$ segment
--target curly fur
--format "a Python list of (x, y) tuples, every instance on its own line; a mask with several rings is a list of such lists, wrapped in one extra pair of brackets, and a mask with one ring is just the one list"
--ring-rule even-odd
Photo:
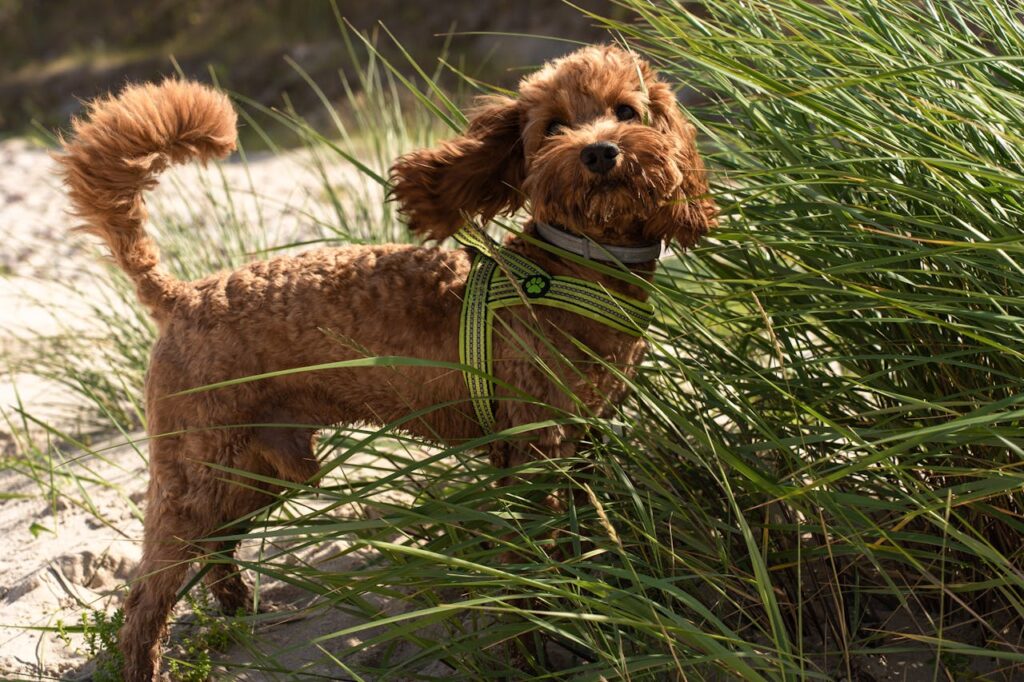
[[(226, 97), (198, 84), (173, 80), (136, 87), (91, 104), (87, 121), (78, 121), (60, 159), (72, 202), (87, 231), (104, 238), (118, 264), (130, 275), (159, 326), (146, 384), (147, 427), (152, 437), (143, 557), (129, 596), (120, 641), (128, 682), (153, 679), (160, 671), (160, 646), (169, 613), (188, 566), (209, 552), (231, 551), (203, 538), (265, 505), (278, 487), (214, 469), (208, 463), (287, 481), (314, 482), (319, 472), (312, 442), (316, 429), (328, 424), (403, 421), (405, 431), (448, 444), (480, 436), (461, 373), (434, 367), (367, 367), (300, 373), (207, 392), (180, 394), (185, 389), (251, 375), (368, 356), (408, 356), (458, 363), (459, 314), (472, 254), (462, 249), (392, 245), (324, 249), (259, 262), (192, 282), (177, 281), (159, 267), (156, 247), (144, 231), (146, 212), (142, 196), (168, 164), (221, 157), (235, 148), (235, 115)], [(462, 137), (401, 157), (392, 168), (392, 195), (415, 233), (435, 240), (451, 235), (468, 216), (485, 220), (528, 206), (533, 216), (609, 244), (638, 244), (658, 237), (690, 246), (715, 223), (715, 205), (710, 199), (691, 124), (684, 120), (669, 89), (634, 54), (611, 47), (589, 47), (549, 64), (521, 82), (518, 98), (484, 98)], [(591, 352), (629, 374), (643, 356), (643, 342), (571, 313), (553, 308), (499, 310), (493, 353), (496, 378), (536, 401), (511, 400), (499, 389), (496, 413), (498, 428), (541, 421), (559, 413), (601, 414), (624, 394), (624, 383), (593, 360)], [(577, 434), (566, 426), (550, 426), (525, 439), (494, 444), (489, 455), (496, 466), (511, 467), (537, 457), (571, 455)], [(514, 238), (507, 245), (555, 274), (587, 278), (641, 299), (645, 292)], [(238, 569), (219, 563), (206, 577), (214, 593), (228, 611), (251, 603)], [(622, 150), (617, 167), (601, 177), (581, 167), (580, 149), (595, 140), (614, 140)], [(622, 102), (631, 105), (645, 120), (618, 121), (613, 111)], [(562, 133), (545, 135), (550, 120), (567, 123)], [(569, 386), (581, 402), (573, 403), (558, 384)], [(654, 263), (636, 269), (648, 276)]]
[(168, 166), (195, 158), (203, 162), (225, 156), (236, 148), (236, 116), (227, 97), (220, 93), (185, 82), (169, 80), (160, 85), (141, 85), (125, 89), (116, 100), (109, 97), (91, 102), (88, 120), (73, 120), (73, 139), (62, 140), (66, 153), (60, 157), (71, 200), (77, 214), (87, 222), (80, 230), (102, 237), (117, 263), (135, 282), (140, 299), (158, 319), (170, 306), (170, 301), (185, 288), (158, 270), (158, 249), (143, 229), (147, 216), (142, 192), (156, 186), (156, 176)]

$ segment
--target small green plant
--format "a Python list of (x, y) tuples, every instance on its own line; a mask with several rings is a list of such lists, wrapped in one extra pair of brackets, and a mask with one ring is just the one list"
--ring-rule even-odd
[[(211, 676), (213, 668), (211, 652), (225, 649), (233, 640), (244, 633), (244, 621), (223, 616), (212, 605), (206, 587), (200, 587), (185, 597), (195, 619), (176, 647), (179, 657), (167, 657), (167, 665), (171, 678), (179, 682), (202, 682)], [(90, 609), (81, 613), (78, 625), (70, 626), (58, 621), (54, 630), (57, 637), (70, 649), (73, 645), (71, 634), (82, 634), (84, 641), (84, 653), (96, 664), (91, 680), (98, 682), (118, 682), (122, 681), (123, 657), (117, 645), (119, 632), (124, 623), (124, 611), (119, 608), (109, 615), (102, 610)]]
[(224, 650), (237, 635), (243, 634), (244, 626), (242, 621), (223, 616), (211, 605), (209, 595), (205, 588), (201, 587), (193, 593), (189, 593), (186, 598), (195, 619), (190, 631), (181, 639), (179, 647), (183, 658), (168, 658), (168, 668), (171, 678), (183, 682), (202, 682), (212, 676), (213, 664), (210, 651)]
[(94, 661), (96, 667), (91, 679), (97, 682), (119, 682), (122, 678), (123, 658), (117, 646), (118, 633), (124, 621), (123, 609), (117, 609), (111, 616), (102, 610), (94, 609), (82, 612), (80, 616), (80, 625), (70, 627), (58, 620), (56, 627), (56, 634), (69, 649), (72, 645), (71, 634), (76, 632), (83, 635), (87, 656)]
[(97, 669), (92, 678), (98, 682), (115, 682), (121, 679), (121, 672), (123, 665), (123, 658), (117, 646), (118, 633), (124, 621), (124, 614), (122, 609), (117, 609), (110, 618), (102, 611), (93, 611), (82, 614), (83, 633), (89, 655), (97, 661)]

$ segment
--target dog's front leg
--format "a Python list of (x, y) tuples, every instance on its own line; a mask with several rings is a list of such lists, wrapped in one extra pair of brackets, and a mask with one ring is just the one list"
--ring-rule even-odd
[[(575, 454), (576, 444), (562, 428), (550, 428), (544, 430), (537, 439), (530, 441), (505, 441), (492, 444), (489, 453), (491, 464), (502, 473), (496, 484), (504, 490), (518, 482), (526, 482), (528, 490), (541, 477), (541, 472), (522, 471), (524, 465), (543, 459), (570, 458)], [(498, 556), (502, 565), (560, 562), (567, 558), (561, 529), (556, 525), (538, 537), (527, 537), (524, 543), (522, 533), (512, 532), (504, 534), (501, 540), (506, 549)], [(545, 641), (537, 632), (529, 631), (514, 638), (505, 644), (509, 663), (524, 671), (536, 666), (543, 668), (546, 657)], [(566, 484), (561, 482), (554, 488), (546, 487), (542, 503), (549, 516), (560, 516), (564, 514), (572, 497)], [(516, 601), (517, 607), (531, 611), (539, 611), (545, 608), (542, 600), (533, 597), (525, 598), (519, 597)], [(547, 557), (539, 557), (527, 548), (542, 548)]]
[[(512, 471), (530, 462), (545, 459), (571, 458), (575, 453), (576, 447), (575, 441), (571, 439), (563, 426), (545, 428), (532, 439), (520, 441), (502, 441), (494, 443), (490, 446), (489, 454), (491, 465), (495, 468), (506, 472), (498, 481), (498, 485), (502, 487), (510, 485), (514, 479)], [(529, 481), (535, 475), (528, 473), (514, 474)]]
[[(539, 472), (519, 471), (528, 463), (544, 459), (570, 458), (575, 454), (576, 444), (563, 427), (550, 427), (537, 434), (535, 438), (527, 441), (503, 441), (492, 444), (489, 453), (491, 465), (503, 473), (496, 484), (501, 488), (507, 488), (518, 482), (525, 482), (528, 486), (540, 480)], [(552, 515), (561, 515), (568, 509), (570, 500), (575, 499), (571, 494), (569, 486), (560, 484), (556, 488), (550, 489), (544, 494), (542, 505)], [(502, 563), (508, 563), (516, 559), (516, 550), (508, 550), (502, 554)], [(558, 542), (559, 531), (555, 528), (545, 539), (545, 544)], [(512, 537), (506, 537), (506, 541), (512, 544)]]

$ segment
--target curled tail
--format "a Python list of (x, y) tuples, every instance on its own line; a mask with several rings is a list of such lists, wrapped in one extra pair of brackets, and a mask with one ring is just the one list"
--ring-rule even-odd
[(170, 309), (184, 285), (158, 268), (159, 254), (155, 244), (144, 230), (147, 213), (142, 193), (156, 186), (158, 174), (170, 165), (196, 158), (203, 162), (225, 156), (236, 147), (236, 114), (226, 96), (200, 84), (178, 80), (167, 80), (162, 83), (128, 86), (116, 97), (101, 98), (90, 103), (87, 118), (73, 120), (73, 137), (63, 141), (64, 155), (57, 156), (75, 213), (86, 221), (81, 230), (101, 237), (108, 245), (116, 262), (134, 282), (140, 300), (158, 319)]

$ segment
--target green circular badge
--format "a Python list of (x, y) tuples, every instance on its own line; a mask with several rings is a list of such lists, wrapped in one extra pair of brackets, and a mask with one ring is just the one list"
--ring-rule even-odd
[(522, 287), (524, 292), (528, 298), (538, 298), (542, 297), (550, 290), (551, 282), (548, 277), (541, 275), (531, 275), (526, 277), (522, 281)]

